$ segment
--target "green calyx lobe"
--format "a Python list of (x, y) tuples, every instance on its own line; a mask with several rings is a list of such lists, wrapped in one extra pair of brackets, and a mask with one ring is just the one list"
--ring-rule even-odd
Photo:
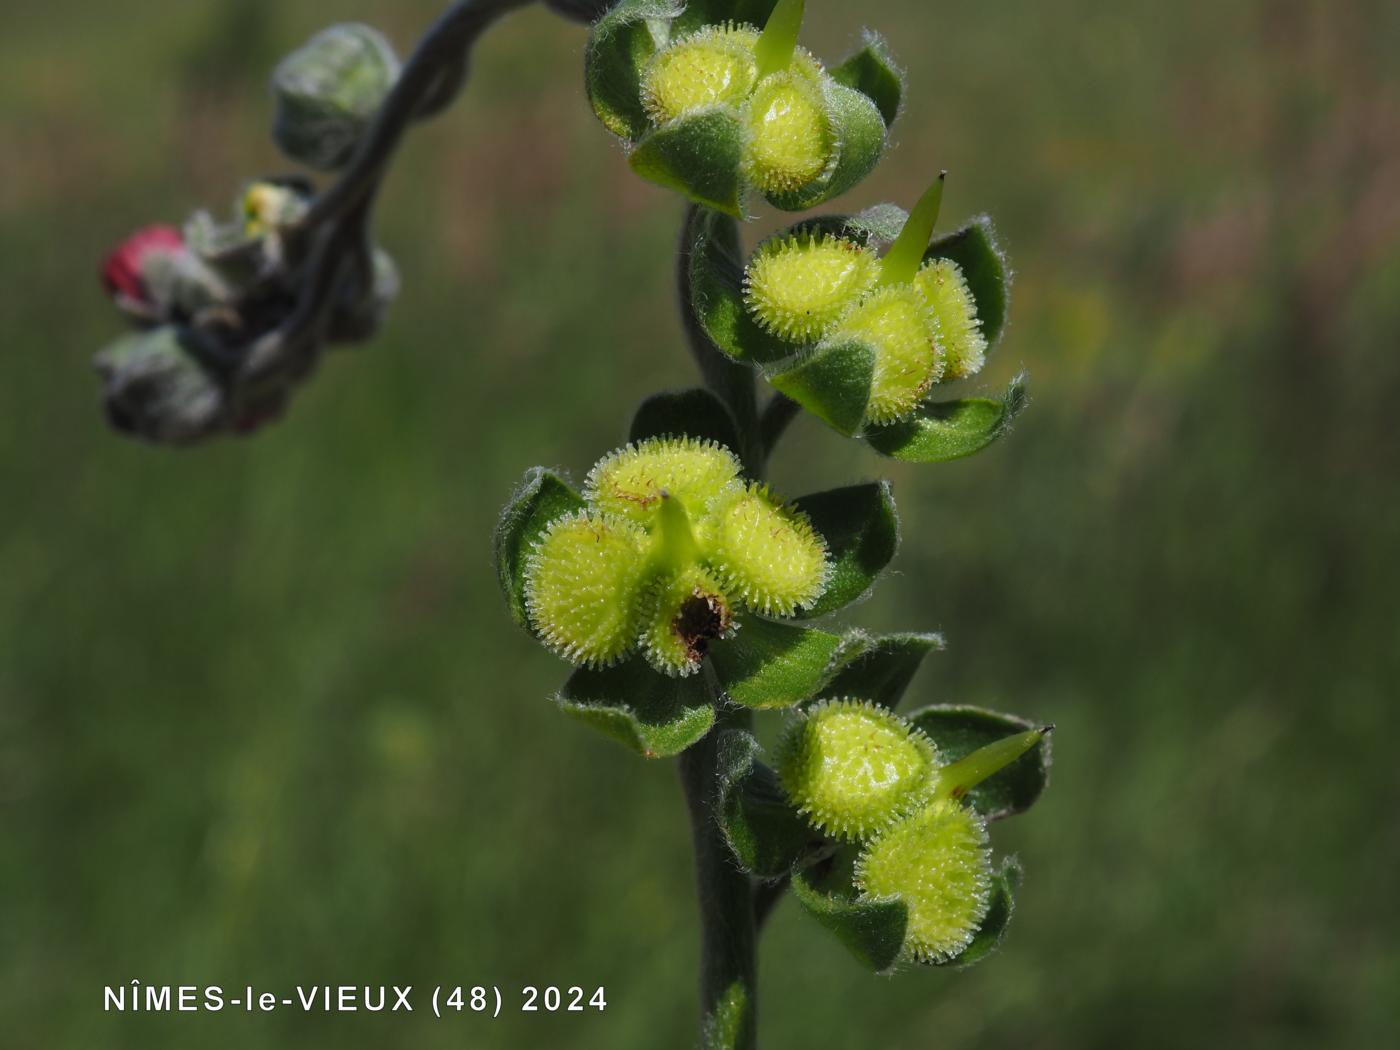
[(1004, 395), (998, 398), (974, 397), (922, 404), (913, 415), (889, 424), (869, 428), (861, 435), (875, 451), (887, 457), (913, 463), (930, 463), (951, 461), (976, 453), (994, 442), (1007, 432), (1028, 401), (1024, 376), (1018, 376), (1012, 381)]
[[(960, 798), (990, 822), (1023, 812), (1033, 805), (1046, 788), (1049, 779), (1052, 734), (1043, 726), (1010, 714), (967, 705), (934, 705), (911, 712), (908, 719), (933, 740), (946, 764), (940, 771), (940, 787), (961, 789)], [(997, 767), (987, 773), (990, 764)]]
[(1013, 763), (1038, 744), (1054, 727), (1046, 726), (1005, 737), (986, 745), (938, 771), (938, 782), (935, 798), (961, 801), (976, 786)]
[(792, 61), (805, 11), (805, 0), (778, 0), (755, 47), (755, 57), (758, 75), (763, 77), (786, 69)]
[(900, 233), (881, 261), (881, 270), (878, 282), (879, 286), (910, 283), (922, 262), (941, 209), (946, 172), (940, 172), (938, 177), (920, 198)]
[(1014, 911), (1015, 897), (1021, 883), (1022, 869), (1014, 857), (1006, 858), (986, 875), (984, 890), (986, 896), (981, 921), (963, 938), (965, 945), (954, 953), (940, 957), (917, 954), (910, 943), (911, 904), (897, 896), (866, 896), (855, 886), (856, 848), (846, 846), (828, 860), (793, 874), (793, 893), (806, 911), (841, 942), (859, 962), (875, 973), (888, 973), (904, 959), (939, 966), (967, 967), (987, 957), (1000, 945)]
[(658, 573), (676, 574), (693, 565), (700, 555), (700, 547), (691, 524), (690, 518), (681, 500), (663, 490), (656, 519), (655, 542), (652, 553), (651, 569)]
[(903, 92), (903, 74), (896, 65), (884, 40), (876, 34), (867, 31), (864, 45), (861, 49), (848, 57), (831, 72), (836, 82), (859, 91), (875, 103), (887, 127), (893, 124), (900, 110)]
[(844, 696), (859, 696), (871, 703), (891, 709), (897, 708), (905, 691), (927, 655), (945, 646), (941, 635), (921, 633), (904, 633), (872, 636), (862, 632), (854, 632), (848, 637), (849, 655), (819, 695), (818, 699), (832, 699)]
[(777, 774), (760, 760), (762, 751), (756, 739), (749, 732), (728, 730), (719, 743), (719, 818), (722, 830), (735, 857), (746, 872), (761, 878), (777, 878), (787, 874), (821, 844), (821, 840), (788, 801)]
[(583, 508), (584, 499), (559, 475), (541, 466), (530, 470), (502, 512), (494, 535), (493, 550), (498, 579), (513, 618), (523, 626), (529, 626), (525, 595), (526, 590), (525, 567), (529, 551), (552, 521)]
[(657, 674), (641, 659), (636, 657), (605, 669), (580, 668), (571, 675), (555, 698), (555, 703), (568, 715), (591, 726), (644, 758), (672, 757), (696, 743), (710, 731), (715, 719), (715, 710), (701, 681), (695, 678), (671, 678)]

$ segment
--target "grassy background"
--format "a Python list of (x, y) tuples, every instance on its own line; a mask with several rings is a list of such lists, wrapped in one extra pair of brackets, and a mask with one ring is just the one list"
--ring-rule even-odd
[[(692, 382), (669, 300), (677, 201), (637, 181), (589, 113), (578, 83), (583, 32), (536, 9), (511, 17), (485, 41), (468, 97), (409, 141), (388, 186), (378, 228), (406, 274), (404, 296), (377, 344), (332, 358), (280, 427), (187, 454), (140, 447), (103, 430), (87, 358), (118, 329), (91, 276), (100, 253), (130, 227), (230, 199), (243, 177), (281, 167), (265, 138), (265, 74), (278, 55), (333, 17), (373, 20), (406, 48), (436, 3), (52, 0), (7, 9), (0, 58), (0, 1042), (12, 1047), (685, 1047), (691, 1039), (694, 926), (688, 847), (673, 770), (634, 759), (544, 703), (564, 669), (508, 623), (491, 576), (488, 539), (496, 510), (524, 468), (539, 461), (579, 471), (621, 438), (631, 406), (650, 390)], [(834, 58), (867, 18), (890, 35), (911, 76), (898, 147), (848, 204), (911, 200), (935, 169), (952, 170), (945, 215), (995, 214), (1018, 267), (1012, 328), (986, 373), (993, 384), (1028, 366), (1036, 399), (1012, 438), (977, 459), (923, 470), (879, 460), (804, 419), (775, 468), (790, 494), (879, 474), (894, 479), (905, 526), (898, 571), (852, 619), (873, 628), (944, 629), (952, 644), (916, 681), (912, 703), (964, 700), (1058, 722), (1053, 789), (1033, 815), (995, 828), (997, 848), (1019, 851), (1030, 872), (1009, 942), (995, 960), (966, 972), (871, 978), (788, 901), (764, 939), (762, 1024), (765, 1047), (1374, 1047), (1400, 1038), (1395, 731), (1400, 649), (1396, 397), (1400, 392), (1400, 98), (1395, 65), (1400, 9), (1390, 2), (891, 0), (859, 6), (814, 0), (810, 40)], [(102, 985), (132, 980), (288, 989), (299, 983), (605, 984), (606, 1014), (479, 1018), (102, 1014)]]

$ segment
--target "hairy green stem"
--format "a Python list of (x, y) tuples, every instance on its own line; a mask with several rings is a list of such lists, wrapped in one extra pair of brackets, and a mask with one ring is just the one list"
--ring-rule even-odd
[(718, 743), (724, 728), (750, 729), (753, 715), (747, 709), (728, 707), (722, 705), (714, 727), (706, 737), (679, 755), (679, 770), (692, 828), (701, 929), (701, 1050), (752, 1050), (757, 1044), (757, 969), (754, 889), (750, 877), (739, 868), (721, 831), (717, 809), (719, 796)]
[(692, 355), (706, 385), (730, 410), (738, 429), (742, 447), (736, 450), (750, 477), (761, 478), (765, 458), (758, 418), (758, 412), (753, 373), (749, 367), (732, 360), (718, 349), (699, 325), (691, 295), (690, 270), (694, 225), (703, 216), (704, 210), (700, 205), (689, 204), (681, 228), (677, 275), (681, 319)]
[[(717, 809), (719, 793), (718, 742), (725, 729), (751, 729), (753, 712), (729, 703), (711, 668), (705, 667), (711, 698), (717, 708), (717, 721), (705, 738), (679, 755), (679, 770), (691, 823), (701, 927), (701, 1050), (752, 1050), (757, 1044), (757, 914), (754, 881), (738, 866), (722, 830)], [(689, 348), (705, 383), (729, 409), (738, 429), (741, 447), (737, 451), (748, 475), (761, 480), (765, 470), (766, 452), (752, 370), (724, 355), (697, 323), (689, 277), (693, 225), (704, 215), (700, 206), (688, 205), (682, 225), (677, 270), (680, 310)]]

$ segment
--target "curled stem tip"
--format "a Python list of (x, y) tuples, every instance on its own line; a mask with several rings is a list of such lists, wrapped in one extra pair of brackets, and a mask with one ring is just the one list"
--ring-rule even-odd
[(994, 741), (938, 771), (938, 788), (936, 797), (943, 799), (961, 799), (975, 786), (1011, 764), (1036, 745), (1054, 726), (1048, 725)]
[(762, 77), (786, 68), (792, 60), (804, 16), (805, 0), (779, 0), (763, 29), (755, 49), (755, 55), (758, 77)]
[(919, 269), (939, 216), (947, 170), (940, 172), (937, 178), (923, 194), (911, 212), (900, 233), (883, 258), (881, 264), (880, 286), (906, 283), (912, 280)]

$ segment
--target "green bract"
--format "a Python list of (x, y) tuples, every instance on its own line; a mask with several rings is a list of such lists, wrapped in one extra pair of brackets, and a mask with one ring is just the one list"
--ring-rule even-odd
[(696, 0), (684, 5), (666, 0), (622, 0), (594, 24), (587, 47), (586, 82), (593, 108), (606, 127), (626, 143), (632, 168), (651, 181), (678, 190), (692, 200), (740, 218), (748, 192), (754, 189), (779, 208), (798, 210), (813, 207), (854, 186), (874, 167), (884, 149), (887, 127), (898, 111), (903, 79), (879, 38), (869, 35), (863, 48), (830, 73), (796, 42), (804, 6), (800, 0)]

